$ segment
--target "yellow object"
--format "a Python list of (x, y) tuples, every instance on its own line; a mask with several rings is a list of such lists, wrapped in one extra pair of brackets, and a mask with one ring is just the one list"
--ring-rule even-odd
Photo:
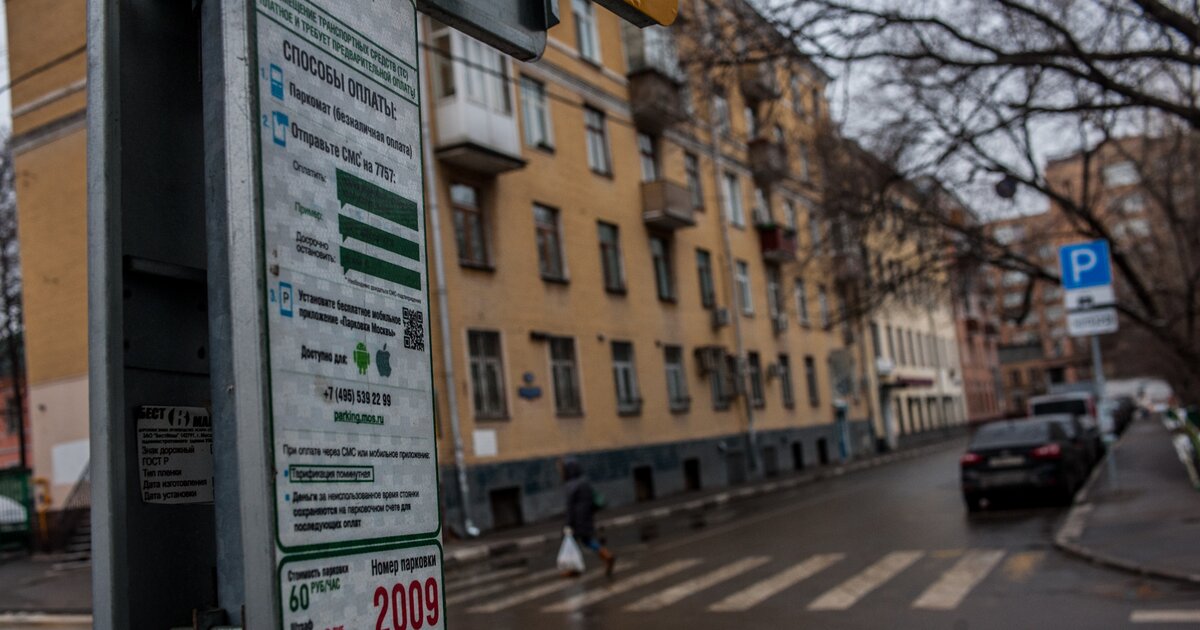
[(642, 27), (655, 24), (667, 26), (673, 23), (678, 15), (678, 0), (595, 0), (600, 4), (604, 6), (624, 19)]

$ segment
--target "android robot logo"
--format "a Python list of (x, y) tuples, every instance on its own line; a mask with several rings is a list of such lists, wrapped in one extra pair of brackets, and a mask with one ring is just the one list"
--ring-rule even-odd
[(357, 345), (353, 353), (354, 362), (358, 369), (358, 372), (361, 376), (367, 374), (367, 370), (371, 362), (369, 353), (364, 343), (359, 342)]

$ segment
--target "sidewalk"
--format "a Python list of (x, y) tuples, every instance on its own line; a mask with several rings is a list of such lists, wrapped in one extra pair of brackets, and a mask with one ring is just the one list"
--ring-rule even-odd
[(1077, 496), (1075, 506), (1056, 535), (1055, 543), (1059, 548), (1094, 562), (1140, 574), (1200, 584), (1200, 492), (1194, 490), (1172, 444), (1171, 435), (1158, 419), (1145, 419), (1132, 425), (1110, 454), (1114, 461), (1101, 461), (1088, 485)]
[[(606, 510), (597, 517), (597, 527), (603, 530), (611, 530), (663, 519), (677, 514), (704, 511), (739, 500), (765, 495), (870, 468), (918, 457), (947, 448), (949, 444), (957, 444), (963, 432), (955, 431), (942, 438), (880, 456), (874, 456), (839, 464), (752, 482), (738, 486), (678, 495), (646, 503), (636, 503)], [(558, 545), (561, 540), (563, 523), (555, 519), (500, 532), (486, 534), (477, 540), (446, 540), (444, 552), (444, 563), (447, 568), (477, 563), (516, 552)]]
[[(90, 613), (92, 605), (91, 564), (62, 565), (45, 556), (0, 558), (0, 613)], [(0, 617), (0, 627), (5, 626), (4, 619)]]

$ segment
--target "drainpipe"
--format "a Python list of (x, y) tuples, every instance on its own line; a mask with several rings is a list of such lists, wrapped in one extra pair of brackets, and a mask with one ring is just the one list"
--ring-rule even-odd
[[(733, 255), (727, 219), (727, 212), (723, 183), (723, 169), (720, 148), (720, 132), (715, 122), (710, 120), (710, 152), (715, 176), (714, 181), (717, 188), (717, 206), (719, 226), (722, 238), (722, 251), (727, 260), (727, 268), (732, 296), (730, 318), (733, 327), (735, 339), (735, 349), (738, 371), (737, 378), (744, 393), (743, 398), (747, 421), (746, 437), (748, 446), (752, 473), (756, 473), (760, 470), (753, 404), (750, 395), (751, 391), (741, 326), (742, 306), (736, 280), (736, 264)], [(711, 96), (714, 92), (710, 79), (707, 83), (707, 94)]]
[[(426, 97), (420, 107), (426, 184), (426, 205), (428, 210), (430, 237), (426, 240), (432, 244), (436, 282), (435, 291), (438, 303), (441, 347), (444, 367), (443, 390), (448, 409), (453, 447), (455, 474), (460, 500), (463, 533), (470, 537), (478, 536), (479, 532), (470, 515), (470, 496), (458, 406), (448, 299), (440, 221), (439, 191), (429, 115), (430, 103)], [(425, 39), (425, 18), (421, 18), (422, 27), (418, 29), (418, 65), (426, 75), (425, 95), (433, 94), (432, 77), (426, 64)]]

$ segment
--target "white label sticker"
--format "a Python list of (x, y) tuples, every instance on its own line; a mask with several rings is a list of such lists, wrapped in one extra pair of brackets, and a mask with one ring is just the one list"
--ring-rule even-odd
[(414, 546), (336, 554), (293, 557), (283, 561), (279, 571), (282, 628), (311, 628), (327, 630), (344, 630), (368, 628), (439, 630), (445, 627), (445, 609), (442, 582), (442, 554), (440, 544), (422, 543)]
[(140, 406), (137, 411), (137, 438), (141, 496), (145, 503), (166, 504), (211, 503), (213, 499), (213, 475), (212, 430), (210, 415), (207, 409), (198, 407), (164, 406)]
[(1112, 307), (1105, 308), (1068, 312), (1067, 317), (1068, 334), (1072, 336), (1085, 336), (1116, 333), (1119, 327), (1119, 317), (1116, 309)]
[(428, 316), (415, 9), (411, 0), (321, 2), (257, 0), (258, 95), (267, 306), (277, 541), (285, 552), (436, 536), (440, 526)]

